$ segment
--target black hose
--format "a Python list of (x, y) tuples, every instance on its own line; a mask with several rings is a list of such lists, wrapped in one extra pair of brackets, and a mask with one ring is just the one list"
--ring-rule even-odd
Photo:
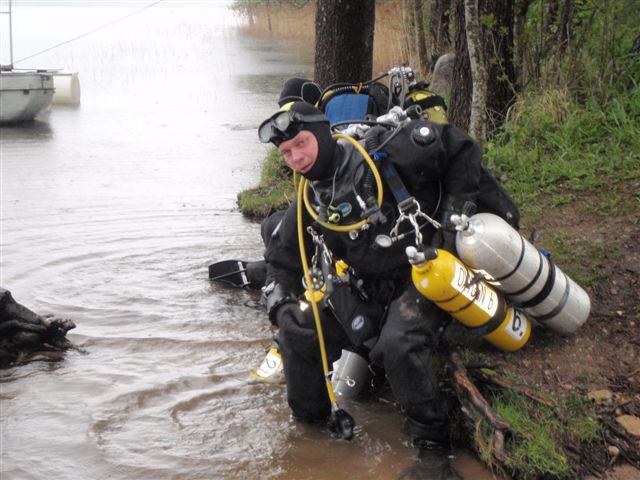
[[(373, 171), (370, 169), (365, 172), (362, 184), (362, 190), (366, 208), (362, 215), (363, 218), (369, 217), (374, 224), (384, 224), (387, 220), (377, 203), (375, 193), (375, 177)], [(376, 135), (367, 135), (365, 138), (365, 147), (368, 152), (377, 152), (378, 150), (379, 142)], [(357, 193), (355, 183), (355, 175), (358, 170), (354, 171), (354, 177), (352, 180), (352, 187), (357, 196)], [(375, 157), (374, 159), (374, 163), (378, 164)]]
[(345, 83), (341, 83), (333, 84), (327, 87), (322, 91), (319, 102), (321, 104), (325, 102), (324, 98), (327, 93), (331, 93), (330, 99), (337, 94), (352, 91), (355, 93), (356, 89), (361, 88), (361, 91), (365, 91), (369, 90), (369, 85), (376, 81), (376, 78), (367, 82), (360, 84)]
[[(369, 199), (375, 194), (374, 189), (374, 175), (372, 171), (368, 170), (365, 174), (362, 185), (363, 185), (363, 192), (366, 204), (369, 208)], [(368, 153), (374, 152), (378, 151), (379, 142), (376, 135), (367, 135), (365, 138), (365, 147)], [(374, 163), (379, 166), (379, 161), (374, 157)]]

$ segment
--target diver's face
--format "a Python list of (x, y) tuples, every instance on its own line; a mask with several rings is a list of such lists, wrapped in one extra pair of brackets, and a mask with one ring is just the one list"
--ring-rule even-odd
[(318, 143), (316, 137), (311, 132), (303, 130), (299, 132), (296, 136), (289, 140), (283, 142), (279, 145), (279, 149), (282, 154), (288, 166), (295, 171), (301, 174), (308, 172), (316, 162), (318, 154)]

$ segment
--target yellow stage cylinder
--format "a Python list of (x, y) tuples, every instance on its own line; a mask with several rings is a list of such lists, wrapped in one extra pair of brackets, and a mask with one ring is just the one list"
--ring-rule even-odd
[(457, 258), (445, 250), (431, 248), (419, 253), (414, 247), (407, 247), (407, 254), (412, 265), (412, 279), (415, 286), (420, 293), (465, 325), (474, 333), (484, 335), (484, 339), (501, 349), (507, 351), (514, 351), (525, 345), (531, 333), (531, 324), (523, 313), (508, 306), (504, 298), (478, 275), (468, 268)]

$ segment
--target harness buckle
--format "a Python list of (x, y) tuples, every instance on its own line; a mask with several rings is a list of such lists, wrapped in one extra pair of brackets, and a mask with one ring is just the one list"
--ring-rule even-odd
[(401, 216), (417, 215), (420, 210), (420, 205), (413, 196), (411, 196), (403, 200), (397, 204)]

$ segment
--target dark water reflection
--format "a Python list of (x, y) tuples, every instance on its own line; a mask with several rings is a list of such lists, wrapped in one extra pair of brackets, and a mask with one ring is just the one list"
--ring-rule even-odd
[[(68, 352), (60, 362), (41, 361), (0, 372), (0, 475), (3, 480), (62, 479), (340, 478), (395, 478), (411, 463), (413, 454), (393, 403), (376, 398), (348, 407), (359, 423), (357, 439), (349, 443), (328, 438), (327, 433), (296, 424), (290, 419), (283, 386), (256, 383), (247, 373), (260, 362), (273, 336), (264, 315), (256, 310), (254, 293), (225, 289), (207, 282), (207, 264), (223, 258), (260, 256), (259, 226), (241, 217), (235, 203), (237, 191), (257, 183), (264, 147), (256, 141), (255, 126), (272, 111), (283, 80), (292, 75), (310, 75), (310, 56), (277, 41), (243, 38), (235, 27), (239, 22), (221, 2), (167, 2), (94, 34), (30, 60), (21, 67), (61, 67), (81, 73), (82, 103), (79, 107), (55, 106), (52, 111), (29, 125), (1, 129), (2, 250), (0, 283), (19, 301), (37, 311), (71, 318), (79, 325), (69, 336), (84, 352)], [(143, 2), (97, 3), (16, 2), (14, 6), (15, 59), (30, 54), (143, 6)]]

